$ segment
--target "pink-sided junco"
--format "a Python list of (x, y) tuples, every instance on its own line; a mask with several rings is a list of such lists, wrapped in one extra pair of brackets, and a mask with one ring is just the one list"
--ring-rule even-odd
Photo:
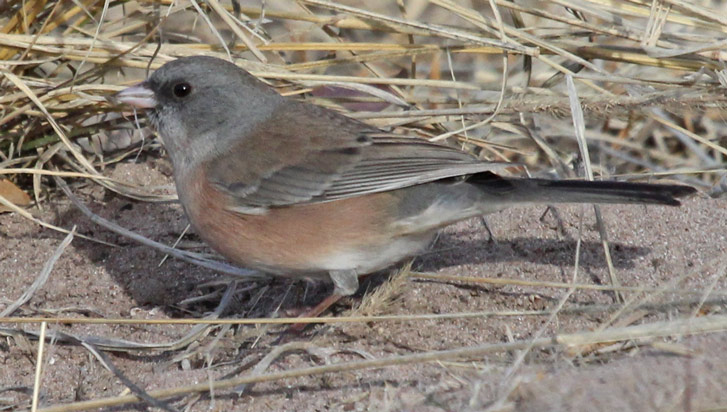
[(553, 180), (503, 177), (493, 174), (503, 163), (484, 162), (461, 150), (411, 137), (395, 136), (330, 110), (282, 96), (234, 64), (214, 57), (184, 57), (166, 64), (144, 82), (115, 94), (116, 101), (147, 110), (152, 124), (160, 134), (172, 160), (178, 196), (195, 231), (213, 248), (235, 264), (280, 276), (331, 279), (335, 293), (312, 312), (320, 312), (340, 296), (353, 294), (358, 288), (358, 277), (390, 266), (425, 249), (439, 228), (470, 217), (496, 212), (516, 204), (547, 203), (626, 203), (679, 205), (677, 198), (696, 192), (690, 186), (600, 181)]

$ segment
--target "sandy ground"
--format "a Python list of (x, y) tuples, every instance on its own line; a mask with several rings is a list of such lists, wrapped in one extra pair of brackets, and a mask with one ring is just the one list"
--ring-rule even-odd
[[(409, 364), (260, 383), (239, 395), (230, 391), (214, 391), (214, 397), (190, 395), (173, 399), (169, 403), (180, 410), (328, 411), (387, 410), (430, 411), (496, 410), (696, 410), (727, 406), (726, 334), (674, 336), (583, 348), (534, 348), (519, 367), (510, 370), (519, 351), (500, 351), (470, 359)], [(548, 324), (546, 316), (523, 313), (553, 309), (567, 290), (533, 285), (495, 285), (398, 277), (393, 286), (383, 274), (370, 277), (358, 295), (341, 301), (328, 316), (343, 316), (361, 312), (371, 315), (438, 314), (485, 311), (516, 312), (507, 315), (439, 320), (385, 321), (317, 326), (290, 340), (306, 343), (308, 350), (293, 351), (273, 360), (269, 373), (318, 365), (532, 339), (541, 328), (545, 336), (596, 330), (619, 308), (611, 291), (577, 290), (564, 307), (591, 307), (588, 311), (564, 311)], [(92, 224), (59, 193), (52, 196), (37, 215), (47, 221), (120, 246), (113, 248), (76, 238), (59, 259), (45, 285), (13, 315), (155, 319), (199, 317), (215, 309), (225, 288), (225, 277), (171, 258), (160, 266), (163, 255)], [(680, 292), (638, 294), (627, 292), (625, 298), (650, 305), (627, 309), (613, 324), (619, 327), (718, 313), (724, 309), (726, 284), (724, 264), (727, 260), (727, 201), (696, 197), (680, 207), (603, 206), (615, 270), (622, 285), (644, 287), (668, 286)], [(413, 261), (412, 270), (416, 272), (535, 281), (571, 282), (580, 221), (583, 231), (577, 283), (608, 284), (608, 272), (591, 207), (564, 206), (542, 216), (546, 207), (512, 209), (486, 218), (496, 240), (492, 243), (478, 218), (445, 229), (431, 251)], [(150, 391), (246, 374), (279, 343), (280, 327), (242, 326), (215, 330), (178, 350), (124, 353), (107, 351), (109, 360), (136, 385)], [(83, 347), (58, 342), (47, 345), (40, 398), (44, 406), (114, 396), (125, 392), (126, 386)], [(64, 236), (37, 226), (15, 214), (0, 214), (0, 312), (19, 297), (32, 283)], [(179, 205), (136, 202), (90, 186), (74, 186), (74, 190), (94, 212), (153, 239), (172, 244), (187, 224)], [(325, 285), (280, 281), (240, 285), (223, 317), (280, 317), (301, 306), (316, 304), (330, 289)], [(0, 410), (28, 408), (34, 379), (36, 341), (17, 333), (0, 341)], [(192, 328), (186, 325), (52, 325), (49, 329), (87, 336), (162, 343), (177, 340)], [(138, 164), (119, 164), (106, 170), (110, 176), (145, 185), (170, 185), (169, 168), (164, 162), (150, 161)], [(14, 330), (38, 331), (38, 325), (2, 324), (6, 335)], [(191, 233), (180, 246), (206, 250)], [(148, 410), (139, 402), (106, 410)]]

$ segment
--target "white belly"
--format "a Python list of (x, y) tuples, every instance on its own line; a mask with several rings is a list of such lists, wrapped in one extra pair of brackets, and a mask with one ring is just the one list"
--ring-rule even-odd
[(417, 255), (429, 245), (434, 235), (434, 232), (429, 233), (399, 237), (384, 245), (340, 252), (326, 258), (324, 261), (320, 262), (320, 266), (329, 271), (354, 271), (360, 275), (371, 273), (391, 266), (407, 258)]

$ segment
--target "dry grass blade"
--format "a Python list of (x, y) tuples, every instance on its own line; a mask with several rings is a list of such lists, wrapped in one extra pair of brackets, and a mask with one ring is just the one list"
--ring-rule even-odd
[(208, 2), (215, 11), (234, 32), (235, 34), (255, 56), (259, 60), (264, 63), (268, 61), (266, 58), (257, 47), (241, 29), (229, 14), (217, 0), (208, 0)]
[(86, 168), (88, 172), (94, 175), (98, 175), (98, 173), (85, 157), (78, 152), (71, 144), (69, 139), (43, 104), (38, 98), (19, 77), (9, 72), (3, 72), (2, 74), (31, 99), (31, 100), (44, 114), (58, 136), (64, 143), (69, 151), (72, 153), (76, 160)]
[[(594, 178), (588, 146), (585, 134), (585, 121), (584, 116), (573, 79), (571, 75), (566, 75), (566, 82), (574, 128), (574, 135), (578, 144), (581, 160), (582, 158), (586, 180), (593, 181)], [(604, 222), (601, 211), (600, 206), (593, 205), (594, 211), (608, 269), (611, 285), (619, 288), (620, 284), (613, 265)], [(617, 300), (623, 301), (623, 295), (616, 291)]]
[(39, 404), (39, 399), (42, 377), (42, 370), (45, 342), (45, 337), (47, 325), (44, 321), (41, 325), (40, 329), (37, 353), (36, 362), (35, 376), (33, 390), (31, 412), (37, 412)]
[(530, 55), (537, 55), (538, 51), (534, 48), (530, 48), (512, 44), (508, 44), (469, 34), (456, 29), (430, 24), (424, 24), (417, 22), (407, 21), (391, 17), (378, 13), (370, 12), (360, 9), (324, 0), (302, 0), (307, 4), (323, 7), (341, 12), (349, 13), (359, 17), (368, 19), (388, 25), (394, 25), (408, 28), (412, 28), (447, 38), (469, 41), (479, 44), (497, 47), (503, 49)]
[(110, 371), (136, 396), (151, 407), (155, 407), (170, 412), (175, 412), (178, 410), (167, 403), (154, 398), (147, 393), (122, 373), (111, 361), (108, 356), (93, 345), (88, 342), (81, 342), (82, 346), (88, 350), (103, 366), (105, 368)]
[[(228, 309), (237, 286), (236, 282), (231, 282), (226, 289), (215, 310), (203, 319), (197, 319), (189, 324), (196, 325), (178, 339), (171, 342), (150, 343), (146, 342), (135, 342), (123, 339), (110, 338), (97, 336), (77, 336), (73, 334), (54, 330), (46, 335), (55, 341), (79, 345), (89, 344), (102, 350), (120, 352), (149, 351), (173, 351), (183, 349), (196, 342), (210, 331), (213, 326), (224, 322), (215, 323), (215, 319)], [(22, 331), (6, 328), (0, 328), (0, 334), (7, 336), (15, 336), (23, 334), (41, 339), (41, 336), (29, 331)], [(70, 318), (65, 322), (59, 319), (56, 323), (83, 323), (92, 321), (102, 321), (102, 319), (88, 319)], [(128, 319), (122, 319), (120, 323), (140, 325), (139, 320)], [(5, 318), (11, 323), (24, 323), (23, 319), (27, 320), (27, 318), (19, 318), (20, 322), (13, 322), (11, 318)], [(44, 320), (38, 323), (47, 322)]]
[[(477, 376), (440, 362), (447, 378), (431, 375), (440, 385), (423, 395), (434, 403), (480, 411), (500, 399), (506, 408), (513, 398), (488, 392), (477, 404), (476, 395), (498, 385), (481, 380), (518, 368), (505, 393), (520, 394), (520, 377), (539, 361), (557, 369), (560, 350), (576, 370), (583, 364), (607, 363), (644, 345), (689, 354), (655, 337), (725, 330), (724, 319), (713, 315), (725, 306), (723, 239), (682, 226), (682, 219), (656, 220), (654, 208), (642, 213), (656, 233), (646, 242), (620, 229), (629, 226), (607, 208), (596, 212), (597, 234), (586, 231), (579, 284), (547, 259), (526, 259), (544, 253), (571, 257), (575, 241), (539, 244), (523, 252), (521, 244), (545, 234), (573, 238), (574, 218), (544, 218), (539, 231), (505, 245), (485, 245), (472, 233), (476, 246), (513, 254), (514, 259), (484, 254), (487, 267), (421, 268), (431, 273), (401, 273), (363, 297), (345, 301), (364, 304), (350, 314), (312, 320), (278, 316), (278, 311), (313, 302), (318, 286), (249, 282), (246, 288), (224, 288), (214, 273), (174, 260), (158, 266), (157, 250), (224, 274), (258, 276), (148, 239), (181, 239), (180, 248), (199, 247), (195, 234), (180, 235), (185, 224), (176, 206), (154, 204), (160, 215), (143, 216), (155, 232), (132, 227), (147, 202), (173, 202), (172, 171), (145, 118), (110, 105), (105, 97), (141, 80), (167, 62), (183, 56), (206, 55), (231, 60), (289, 97), (323, 105), (396, 134), (445, 141), (487, 160), (515, 164), (501, 173), (573, 179), (582, 159), (588, 178), (691, 184), (718, 198), (727, 192), (727, 49), (727, 3), (703, 0), (675, 1), (556, 0), (547, 2), (424, 0), (381, 1), (281, 0), (242, 4), (237, 1), (91, 1), (26, 0), (0, 2), (0, 178), (36, 200), (23, 208), (1, 195), (0, 240), (20, 247), (0, 248), (0, 276), (40, 272), (31, 289), (3, 284), (17, 302), (0, 297), (0, 323), (59, 323), (46, 331), (45, 342), (59, 341), (45, 357), (61, 363), (89, 355), (77, 346), (86, 341), (134, 382), (154, 382), (185, 375), (203, 384), (147, 393), (154, 398), (214, 391), (214, 397), (196, 396), (185, 408), (191, 411), (228, 407), (232, 401), (219, 394), (225, 387), (331, 374), (346, 383), (347, 371), (495, 355), (467, 365)], [(312, 332), (333, 345), (357, 345), (372, 353), (396, 352), (404, 355), (300, 369), (309, 359), (277, 358), (272, 333), (290, 322), (332, 324)], [(56, 249), (54, 275), (46, 284), (58, 288), (58, 270), (81, 263), (86, 275), (100, 278), (80, 293), (47, 293), (48, 301), (36, 305), (38, 290), (54, 263), (23, 270), (36, 244)], [(358, 375), (353, 392), (369, 384), (366, 379), (387, 384), (384, 406), (375, 404), (377, 385), (369, 385), (363, 401), (326, 406), (334, 409), (415, 410), (422, 405), (395, 404), (412, 389), (399, 383), (398, 369), (387, 375)], [(66, 242), (41, 228), (63, 231), (78, 223), (75, 240), (96, 238), (96, 224), (135, 241), (111, 252), (81, 240), (59, 257)], [(38, 326), (0, 329), (10, 343), (0, 346), (0, 363), (35, 352)], [(45, 367), (43, 385), (55, 380), (79, 386), (78, 398), (102, 393), (100, 377), (91, 370), (88, 381)], [(218, 381), (243, 359), (264, 359), (267, 352), (271, 372)], [(682, 208), (686, 221), (720, 228), (722, 209), (716, 208), (707, 216)], [(68, 404), (68, 410), (138, 401), (130, 396)], [(237, 402), (266, 404), (275, 393), (259, 386)], [(66, 185), (54, 177), (73, 181), (72, 210), (54, 201)], [(422, 260), (445, 259), (450, 252), (475, 257), (481, 250), (472, 248), (427, 253)], [(145, 340), (144, 327), (173, 334), (158, 344)], [(67, 392), (49, 387), (44, 403), (69, 401)], [(150, 258), (129, 256), (136, 242), (155, 249)], [(690, 255), (681, 238), (712, 243)], [(163, 351), (183, 369), (156, 367)], [(293, 393), (285, 408), (295, 409), (295, 397), (314, 399), (306, 390)], [(25, 371), (10, 370), (14, 379), (32, 387)], [(17, 233), (16, 219), (26, 219), (33, 231)], [(457, 386), (473, 398), (457, 405)], [(37, 402), (29, 397), (10, 404), (15, 408)], [(100, 350), (133, 353), (116, 359)], [(656, 257), (663, 243), (678, 245)], [(90, 203), (104, 207), (102, 214), (89, 211)], [(662, 319), (687, 316), (694, 318), (661, 323)]]
[[(48, 223), (40, 220), (36, 218), (31, 214), (22, 208), (9, 201), (2, 196), (0, 196), (0, 204), (4, 205), (7, 209), (11, 210), (21, 216), (39, 225), (44, 227), (61, 233), (70, 234), (71, 231)], [(77, 234), (77, 236), (81, 238), (113, 247), (114, 245), (108, 242), (105, 242), (85, 235)]]
[(0, 318), (10, 316), (21, 306), (29, 300), (30, 300), (34, 293), (45, 284), (56, 263), (70, 243), (72, 242), (76, 231), (75, 226), (71, 231), (59, 245), (58, 247), (47, 261), (41, 272), (30, 287), (14, 302), (6, 307), (3, 311), (0, 312)]
[[(313, 318), (237, 318), (231, 319), (211, 317), (207, 319), (190, 318), (184, 319), (149, 319), (103, 318), (45, 317), (12, 317), (0, 318), (0, 323), (37, 324), (44, 322), (66, 324), (131, 325), (288, 325), (297, 323), (320, 324), (370, 323), (383, 322), (439, 321), (447, 321), (474, 318), (511, 318), (535, 316), (536, 317), (549, 316), (553, 314), (554, 310), (537, 310), (533, 311), (514, 310), (510, 311), (489, 311), (434, 314), (380, 315), (323, 317)], [(705, 299), (709, 294), (700, 293), (698, 297), (678, 300), (670, 300), (658, 303), (644, 302), (630, 306), (631, 310), (645, 310), (655, 312), (661, 312), (672, 309), (697, 308), (707, 305), (712, 306), (724, 305), (727, 301), (725, 297)], [(102, 341), (104, 349), (117, 351), (175, 349), (186, 346), (201, 334), (196, 330), (181, 339), (172, 343), (156, 344), (149, 344), (122, 342), (111, 339), (94, 339), (95, 345)], [(563, 307), (558, 313), (565, 314), (594, 314), (618, 311), (624, 307), (621, 303), (605, 305), (575, 305)], [(52, 336), (56, 339), (72, 342), (80, 341), (80, 338), (66, 334)], [(374, 303), (381, 303), (380, 299), (363, 308), (368, 311), (383, 309)], [(8, 329), (0, 329), (4, 335), (10, 336), (20, 331)], [(36, 338), (34, 333), (25, 331), (28, 336)], [(355, 313), (362, 312), (358, 307)]]
[[(656, 292), (682, 295), (699, 295), (703, 292), (676, 288), (653, 288), (622, 286), (614, 286), (582, 283), (578, 284), (521, 279), (499, 278), (491, 278), (479, 276), (445, 275), (441, 274), (413, 273), (411, 277), (421, 279), (440, 281), (459, 282), (478, 284), (506, 285), (519, 286), (527, 286), (535, 288), (555, 288), (562, 289), (573, 288), (585, 290), (593, 290), (611, 292), (652, 293)], [(711, 292), (718, 295), (723, 294), (727, 294), (727, 291), (718, 291)]]
[[(506, 383), (502, 386), (512, 386), (511, 382), (514, 377), (515, 373), (521, 366), (527, 357), (546, 330), (547, 326), (553, 322), (576, 290), (576, 287), (570, 287), (559, 299), (552, 312), (546, 321), (534, 334), (529, 345), (519, 351), (516, 357), (509, 367), (507, 371), (504, 375)], [(579, 229), (579, 234), (574, 252), (575, 260), (571, 282), (574, 286), (577, 283), (580, 266), (580, 254), (582, 241), (583, 217), (581, 213)], [(582, 213), (584, 208), (581, 208)]]

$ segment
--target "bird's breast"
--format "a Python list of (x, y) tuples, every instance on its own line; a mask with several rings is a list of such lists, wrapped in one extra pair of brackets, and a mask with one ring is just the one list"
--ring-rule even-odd
[(270, 208), (264, 214), (245, 214), (232, 211), (240, 203), (229, 195), (222, 192), (207, 180), (201, 168), (197, 173), (190, 176), (177, 184), (180, 199), (191, 223), (197, 234), (215, 250), (234, 263), (247, 268), (256, 269), (283, 276), (310, 276), (334, 270), (354, 270), (361, 275), (382, 269), (418, 252), (427, 245), (431, 237), (430, 233), (402, 236), (394, 232), (398, 198), (389, 193), (380, 193), (327, 202), (294, 205)]

